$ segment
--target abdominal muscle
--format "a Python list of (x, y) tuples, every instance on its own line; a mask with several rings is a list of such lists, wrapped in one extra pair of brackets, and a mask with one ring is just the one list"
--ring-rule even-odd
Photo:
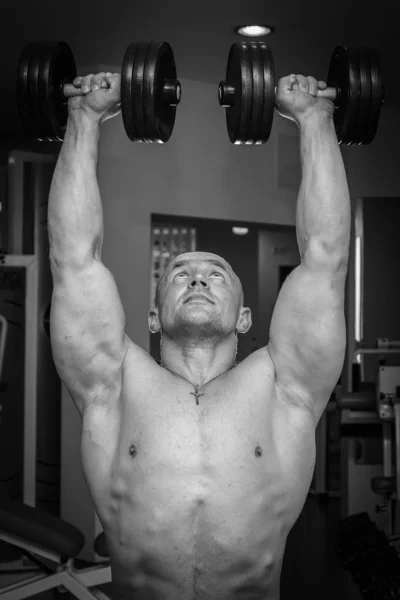
[(304, 503), (314, 467), (313, 443), (309, 448), (307, 461), (296, 451), (297, 464), (288, 469), (277, 448), (268, 398), (260, 397), (227, 378), (200, 399), (200, 407), (196, 406), (188, 385), (169, 380), (158, 382), (152, 378), (151, 397), (141, 388), (140, 393), (129, 386), (129, 377), (125, 376), (125, 387), (121, 403), (121, 418), (115, 421), (115, 436), (96, 430), (102, 419), (85, 420), (83, 439), (83, 464), (96, 509), (107, 537), (116, 600), (277, 600), (279, 596), (279, 580), (287, 534), (297, 518)]

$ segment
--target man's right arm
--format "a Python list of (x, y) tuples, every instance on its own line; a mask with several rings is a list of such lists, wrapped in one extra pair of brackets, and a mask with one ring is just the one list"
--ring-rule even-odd
[(122, 367), (129, 341), (124, 332), (125, 317), (114, 278), (101, 261), (101, 252), (103, 236), (103, 218), (100, 194), (97, 179), (98, 146), (100, 122), (93, 119), (80, 109), (71, 110), (63, 144), (54, 174), (49, 197), (48, 224), (50, 247), (50, 261), (53, 280), (53, 289), (50, 326), (52, 351), (57, 372), (69, 391), (81, 414), (88, 405), (96, 401), (100, 402), (108, 395), (114, 395), (122, 384)]

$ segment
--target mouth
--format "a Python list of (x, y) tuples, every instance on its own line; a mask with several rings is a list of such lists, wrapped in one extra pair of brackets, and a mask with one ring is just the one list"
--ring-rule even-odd
[(212, 300), (206, 296), (202, 294), (194, 293), (196, 294), (192, 294), (185, 299), (183, 303), (194, 302), (207, 302), (213, 304), (215, 303)]

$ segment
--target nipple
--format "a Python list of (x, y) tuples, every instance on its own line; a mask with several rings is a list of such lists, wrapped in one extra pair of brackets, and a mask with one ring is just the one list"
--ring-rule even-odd
[(136, 446), (133, 444), (132, 443), (129, 449), (130, 454), (132, 457), (136, 456), (137, 452)]

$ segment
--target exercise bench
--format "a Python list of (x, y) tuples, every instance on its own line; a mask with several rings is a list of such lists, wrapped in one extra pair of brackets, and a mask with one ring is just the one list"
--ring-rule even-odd
[(80, 600), (109, 600), (108, 596), (96, 586), (111, 582), (111, 570), (107, 545), (104, 533), (100, 533), (95, 540), (94, 549), (98, 555), (105, 558), (105, 562), (86, 568), (76, 569), (74, 561), (84, 546), (85, 539), (82, 533), (73, 525), (37, 508), (0, 496), (0, 540), (16, 547), (38, 567), (38, 573), (23, 580), (0, 588), (0, 600), (21, 600), (51, 589), (63, 588)]

